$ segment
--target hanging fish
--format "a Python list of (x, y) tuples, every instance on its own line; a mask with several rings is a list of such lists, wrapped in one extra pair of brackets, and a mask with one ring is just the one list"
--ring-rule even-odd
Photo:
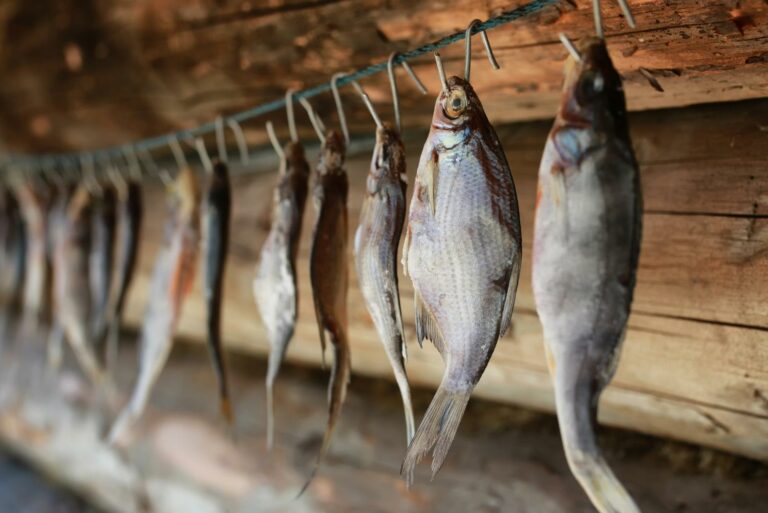
[(205, 254), (205, 295), (207, 314), (207, 326), (208, 344), (219, 386), (220, 405), (221, 413), (230, 424), (233, 422), (233, 416), (222, 349), (221, 334), (221, 319), (222, 295), (224, 272), (228, 247), (231, 204), (231, 192), (227, 167), (225, 163), (218, 161), (213, 164), (211, 177), (207, 192), (205, 216), (206, 235)]
[[(420, 343), (426, 338), (436, 346), (446, 364), (442, 381), (408, 449), (402, 469), (408, 483), (412, 483), (415, 466), (424, 455), (432, 451), (432, 476), (438, 472), (447, 454), (472, 391), (482, 375), (498, 340), (509, 327), (516, 293), (521, 261), (521, 237), (517, 197), (511, 172), (499, 140), (485, 114), (479, 99), (468, 81), (454, 76), (446, 81), (435, 105), (431, 129), (420, 159), (409, 215), (403, 257), (404, 269), (414, 284), (417, 336)], [(442, 68), (438, 57), (438, 70)]]
[(347, 335), (348, 260), (347, 253), (348, 225), (347, 200), (348, 192), (348, 178), (344, 168), (345, 150), (344, 140), (339, 132), (332, 130), (325, 135), (316, 172), (313, 197), (316, 213), (310, 256), (310, 277), (321, 346), (324, 355), (327, 339), (331, 342), (334, 355), (329, 386), (329, 415), (325, 433), (316, 464), (310, 477), (302, 491), (307, 488), (327, 450), (344, 401), (351, 372), (350, 350)]
[(64, 209), (54, 232), (53, 249), (54, 283), (54, 299), (56, 319), (73, 351), (82, 370), (98, 389), (105, 384), (105, 375), (94, 353), (89, 327), (91, 300), (89, 293), (89, 259), (91, 239), (91, 196), (84, 185), (80, 185), (71, 196), (62, 195), (58, 200), (67, 204), (56, 207)]
[(111, 185), (101, 185), (99, 193), (93, 197), (92, 240), (90, 258), (90, 286), (92, 302), (91, 331), (97, 353), (102, 361), (106, 359), (104, 343), (106, 326), (112, 283), (112, 273), (114, 261), (116, 232), (117, 226), (117, 190)]
[(0, 199), (2, 203), (0, 209), (0, 299), (3, 315), (14, 315), (21, 304), (21, 296), (23, 289), (24, 263), (24, 226), (18, 203), (11, 189), (3, 188), (0, 192)]
[(406, 203), (405, 194), (407, 189), (405, 151), (398, 131), (389, 125), (382, 125), (376, 132), (376, 142), (370, 169), (366, 184), (366, 193), (354, 242), (355, 259), (358, 281), (368, 310), (373, 320), (380, 338), (383, 343), (401, 393), (405, 414), (407, 439), (409, 444), (414, 434), (414, 422), (409, 385), (405, 370), (406, 347), (399, 295), (397, 268), (397, 252), (405, 217)]
[[(50, 256), (52, 264), (52, 270), (55, 276), (55, 245), (59, 234), (66, 224), (67, 208), (69, 200), (73, 191), (71, 187), (62, 186), (56, 190), (51, 206), (48, 213), (48, 236)], [(51, 329), (48, 334), (47, 345), (47, 359), (49, 367), (54, 370), (58, 370), (62, 362), (65, 339), (65, 334), (56, 311), (56, 301), (54, 297), (53, 305), (54, 304)]]
[(641, 242), (642, 203), (639, 173), (629, 134), (622, 82), (601, 39), (589, 39), (581, 45), (579, 61), (571, 57), (567, 63), (560, 109), (546, 143), (539, 171), (533, 262), (533, 289), (539, 316), (542, 322), (551, 375), (554, 383), (557, 412), (567, 460), (574, 474), (600, 513), (638, 513), (639, 509), (608, 466), (599, 450), (594, 433), (600, 394), (615, 373), (632, 301)]
[(155, 265), (151, 286), (149, 303), (142, 327), (140, 341), (139, 372), (132, 396), (113, 426), (108, 438), (110, 443), (114, 443), (143, 413), (152, 389), (164, 366), (171, 351), (174, 333), (184, 301), (192, 289), (200, 237), (200, 194), (197, 179), (191, 169), (183, 168), (169, 189), (168, 200), (169, 214), (164, 243)]
[(16, 186), (16, 196), (19, 203), (23, 220), (26, 244), (26, 269), (23, 294), (23, 307), (21, 324), (22, 340), (37, 331), (48, 322), (50, 312), (49, 303), (51, 283), (50, 268), (47, 251), (48, 245), (48, 234), (47, 211), (50, 199), (47, 193), (43, 188), (31, 181), (23, 181)]
[(119, 191), (119, 198), (117, 211), (119, 244), (117, 258), (115, 266), (116, 272), (115, 292), (110, 303), (106, 324), (107, 348), (107, 369), (113, 369), (116, 358), (120, 326), (125, 303), (135, 271), (140, 241), (140, 232), (143, 214), (143, 206), (141, 186), (136, 180), (128, 180)]
[(273, 386), (293, 334), (298, 312), (298, 294), (296, 274), (296, 262), (301, 232), (304, 209), (308, 192), (309, 167), (301, 143), (292, 141), (285, 146), (284, 156), (281, 160), (278, 181), (273, 197), (271, 228), (261, 251), (260, 261), (253, 287), (254, 296), (263, 322), (267, 330), (271, 348), (266, 379), (267, 399), (267, 447), (272, 448), (274, 432)]

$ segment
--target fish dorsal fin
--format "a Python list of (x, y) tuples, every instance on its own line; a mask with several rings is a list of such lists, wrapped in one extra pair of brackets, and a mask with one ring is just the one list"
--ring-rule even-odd
[(432, 313), (428, 310), (418, 292), (414, 292), (415, 310), (415, 322), (417, 335), (417, 339), (421, 347), (423, 347), (423, 340), (428, 338), (442, 355), (444, 345), (442, 336)]

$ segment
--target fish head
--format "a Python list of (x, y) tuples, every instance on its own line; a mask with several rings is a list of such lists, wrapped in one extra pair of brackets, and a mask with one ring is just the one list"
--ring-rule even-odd
[(383, 177), (389, 177), (393, 179), (400, 179), (405, 180), (405, 150), (398, 130), (388, 123), (383, 123), (382, 127), (376, 130), (376, 141), (372, 158), (370, 173), (374, 179), (379, 179)]
[(343, 136), (338, 130), (330, 130), (326, 132), (324, 141), (321, 149), (319, 163), (316, 171), (321, 175), (342, 173), (345, 159), (346, 147), (345, 141)]
[(301, 143), (290, 141), (284, 147), (284, 151), (286, 158), (286, 167), (281, 166), (281, 174), (297, 174), (301, 176), (305, 176), (308, 175), (309, 167), (307, 162), (303, 145)]
[(596, 38), (590, 38), (580, 43), (578, 50), (581, 56), (580, 62), (570, 56), (566, 62), (562, 101), (560, 109), (560, 116), (569, 120), (575, 120), (593, 124), (605, 121), (606, 116), (624, 115), (626, 108), (621, 77), (613, 65), (604, 40)]
[(473, 127), (482, 121), (481, 118), (485, 116), (480, 101), (469, 82), (456, 76), (452, 76), (447, 80), (448, 88), (440, 92), (434, 109), (432, 127), (433, 133), (445, 147), (454, 147), (468, 137)]

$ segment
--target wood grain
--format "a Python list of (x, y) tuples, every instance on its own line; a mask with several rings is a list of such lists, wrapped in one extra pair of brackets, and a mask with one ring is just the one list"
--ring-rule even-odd
[[(619, 370), (602, 403), (601, 420), (609, 424), (721, 448), (760, 459), (768, 459), (768, 311), (764, 298), (768, 285), (768, 220), (765, 214), (768, 203), (768, 133), (760, 128), (768, 100), (632, 114), (632, 135), (640, 163), (647, 208), (637, 290), (629, 332)], [(530, 243), (538, 161), (549, 124), (534, 122), (498, 128), (518, 186), (524, 235), (524, 265), (511, 335), (501, 341), (476, 391), (478, 396), (552, 411), (553, 401), (530, 284)], [(250, 290), (260, 247), (269, 227), (269, 208), (275, 174), (266, 173), (238, 179), (235, 189), (232, 248), (227, 277), (224, 322), (227, 345), (240, 351), (264, 353), (268, 348)], [(363, 303), (353, 271), (349, 299), (353, 370), (358, 373), (390, 377), (391, 371)], [(308, 279), (308, 228), (300, 249), (300, 322), (288, 355), (289, 360), (319, 365), (321, 357)], [(141, 270), (129, 307), (129, 320), (134, 326), (140, 321), (149, 285), (152, 257), (162, 234), (163, 201), (160, 189), (147, 188), (150, 211), (140, 263)], [(442, 376), (442, 363), (433, 347), (418, 348), (414, 341), (411, 283), (403, 278), (401, 289), (410, 355), (408, 369), (412, 382), (436, 386)], [(356, 227), (368, 163), (367, 154), (349, 158), (351, 231)], [(179, 336), (199, 341), (204, 333), (203, 297), (198, 288), (185, 307)], [(420, 140), (408, 140), (409, 175), (413, 177)], [(313, 213), (309, 207), (304, 226), (310, 226)]]
[[(0, 82), (0, 135), (7, 148), (18, 151), (65, 150), (117, 144), (212, 120), (218, 113), (232, 113), (278, 97), (289, 87), (311, 86), (327, 80), (335, 72), (359, 68), (386, 59), (390, 52), (408, 50), (464, 28), (472, 18), (486, 19), (525, 1), (475, 0), (413, 2), (405, 0), (275, 0), (267, 3), (230, 0), (163, 1), (47, 0), (36, 2), (10, 0), (0, 8), (0, 73), (9, 79)], [(629, 29), (615, 2), (604, 2), (604, 21), (609, 46), (617, 67), (625, 77), (630, 109), (639, 110), (768, 96), (768, 7), (763, 0), (644, 0), (631, 2), (639, 28)], [(590, 0), (564, 0), (534, 15), (488, 32), (504, 70), (492, 73), (484, 60), (479, 40), (474, 46), (473, 82), (494, 122), (549, 118), (556, 108), (566, 53), (557, 40), (559, 31), (577, 39), (594, 33)], [(403, 120), (407, 127), (425, 126), (431, 113), (430, 104), (401, 76)], [(362, 104), (346, 90), (345, 97), (354, 132), (369, 131), (371, 124)], [(383, 74), (362, 82), (383, 112), (390, 108), (389, 89)], [(424, 56), (413, 64), (432, 92), (438, 89), (432, 56)], [(457, 44), (443, 50), (449, 72), (460, 71), (464, 45)], [(329, 94), (314, 101), (324, 118), (336, 118)], [(263, 119), (247, 128), (251, 143), (264, 142)], [(659, 81), (666, 92), (656, 92), (638, 69), (644, 68)], [(283, 113), (268, 116), (283, 125)], [(311, 133), (309, 125), (301, 121), (304, 133)]]

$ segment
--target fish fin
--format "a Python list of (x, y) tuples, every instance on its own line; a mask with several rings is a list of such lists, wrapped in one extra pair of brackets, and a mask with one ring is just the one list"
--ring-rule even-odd
[(428, 452), (432, 451), (432, 475), (433, 479), (442, 466), (457, 431), (460, 422), (471, 394), (471, 390), (456, 392), (450, 392), (441, 385), (438, 389), (412, 441), (409, 446), (401, 468), (401, 473), (404, 477), (409, 488), (413, 482), (413, 475), (417, 464)]
[(408, 253), (410, 248), (411, 238), (411, 233), (410, 224), (407, 224), (406, 226), (401, 261), (403, 268), (403, 272), (404, 276), (408, 276)]
[(402, 360), (398, 362), (391, 362), (396, 382), (400, 391), (403, 404), (406, 427), (407, 444), (410, 444), (414, 436), (415, 428), (415, 424), (409, 383)]
[(597, 407), (601, 386), (592, 374), (591, 370), (580, 364), (578, 360), (565, 357), (561, 365), (557, 366), (555, 376), (555, 387), (557, 414), (566, 457), (571, 471), (590, 499), (597, 510), (601, 513), (640, 513), (639, 508), (605, 461), (598, 448), (595, 433), (597, 414)]
[(516, 296), (517, 289), (519, 281), (521, 257), (520, 247), (518, 245), (516, 253), (513, 257), (514, 260), (512, 266), (502, 314), (499, 334), (499, 338), (503, 337), (509, 329), (512, 323), (512, 318)]
[[(351, 363), (349, 347), (344, 334), (340, 332), (333, 345), (334, 353), (334, 359), (329, 386), (329, 393), (330, 399), (327, 424), (320, 450), (310, 475), (298, 494), (296, 498), (300, 497), (308, 488), (315, 476), (329, 448), (333, 433), (346, 397), (347, 388), (351, 375)], [(337, 336), (333, 332), (331, 336)]]
[(419, 293), (414, 291), (415, 311), (415, 322), (417, 335), (417, 339), (421, 347), (423, 347), (423, 339), (429, 339), (442, 355), (443, 352), (443, 339), (440, 333), (439, 328), (432, 315), (424, 304)]

